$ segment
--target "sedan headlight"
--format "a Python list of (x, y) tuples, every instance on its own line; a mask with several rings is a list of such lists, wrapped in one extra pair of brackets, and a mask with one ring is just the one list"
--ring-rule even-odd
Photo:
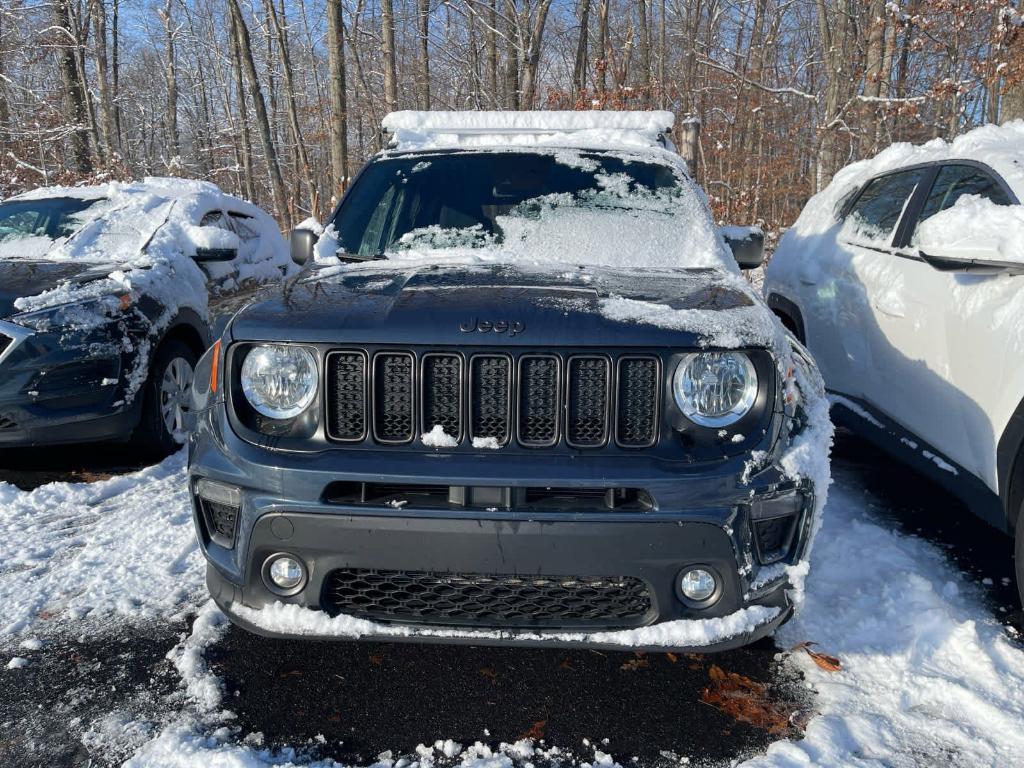
[(758, 383), (756, 371), (749, 357), (739, 352), (705, 352), (686, 355), (676, 369), (673, 380), (673, 391), (676, 403), (685, 416), (696, 424), (707, 427), (725, 427), (738, 421), (750, 411), (757, 397)]
[(242, 365), (241, 384), (245, 397), (254, 409), (262, 415), (275, 419), (293, 418), (303, 412), (313, 400), (316, 394), (318, 377), (315, 357), (308, 349), (297, 346), (279, 344), (255, 345), (247, 354)]
[(130, 294), (102, 296), (45, 307), (41, 309), (23, 312), (8, 318), (12, 322), (42, 332), (61, 330), (88, 330), (109, 322), (132, 304), (132, 298)]

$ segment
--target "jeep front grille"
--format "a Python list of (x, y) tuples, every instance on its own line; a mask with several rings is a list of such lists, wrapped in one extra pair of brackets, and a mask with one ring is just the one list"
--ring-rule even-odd
[(325, 410), (327, 437), (334, 441), (355, 443), (369, 439), (384, 445), (409, 444), (438, 425), (461, 446), (501, 447), (513, 442), (525, 448), (549, 448), (561, 444), (577, 449), (597, 449), (613, 443), (624, 449), (648, 448), (658, 443), (662, 386), (660, 359), (654, 355), (581, 353), (577, 354), (481, 352), (431, 351), (419, 354), (412, 351), (335, 350), (326, 355)]
[(660, 380), (657, 360), (645, 357), (623, 357), (618, 362), (618, 379), (616, 433), (616, 439), (621, 445), (629, 447), (644, 447), (652, 445), (657, 441), (657, 405), (660, 389)]
[(503, 355), (480, 354), (471, 358), (470, 401), (471, 407), (470, 438), (493, 439), (500, 445), (507, 443), (510, 434), (511, 392), (511, 359)]
[(325, 579), (322, 595), (322, 607), (329, 614), (345, 613), (370, 619), (432, 624), (509, 628), (593, 628), (612, 629), (638, 626), (647, 620), (652, 609), (652, 600), (646, 583), (637, 577), (620, 577), (465, 574), (441, 572), (389, 571), (370, 569), (343, 569), (330, 572)]

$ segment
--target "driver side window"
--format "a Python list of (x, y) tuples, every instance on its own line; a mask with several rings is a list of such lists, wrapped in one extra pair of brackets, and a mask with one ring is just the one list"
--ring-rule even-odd
[(914, 169), (880, 176), (869, 182), (852, 206), (840, 231), (840, 240), (873, 248), (889, 248), (906, 206), (928, 169)]

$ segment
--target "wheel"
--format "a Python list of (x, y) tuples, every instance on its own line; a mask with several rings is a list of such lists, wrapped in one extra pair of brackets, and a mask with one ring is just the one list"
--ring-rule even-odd
[(1015, 546), (1014, 550), (1015, 568), (1015, 574), (1019, 596), (1022, 606), (1024, 606), (1024, 503), (1018, 513), (1015, 534)]
[(139, 448), (147, 453), (162, 456), (172, 453), (184, 442), (187, 427), (186, 416), (189, 410), (192, 382), (198, 357), (194, 351), (184, 343), (173, 339), (165, 342), (160, 346), (153, 361), (145, 387), (142, 417), (133, 438)]

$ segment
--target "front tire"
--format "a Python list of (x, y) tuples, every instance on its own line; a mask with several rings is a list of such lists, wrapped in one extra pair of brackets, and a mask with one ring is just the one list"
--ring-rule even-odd
[(186, 419), (190, 406), (191, 387), (198, 356), (190, 347), (180, 341), (172, 339), (164, 342), (159, 348), (153, 361), (145, 387), (142, 418), (133, 438), (140, 450), (155, 456), (166, 456), (178, 449), (183, 443), (186, 435)]

